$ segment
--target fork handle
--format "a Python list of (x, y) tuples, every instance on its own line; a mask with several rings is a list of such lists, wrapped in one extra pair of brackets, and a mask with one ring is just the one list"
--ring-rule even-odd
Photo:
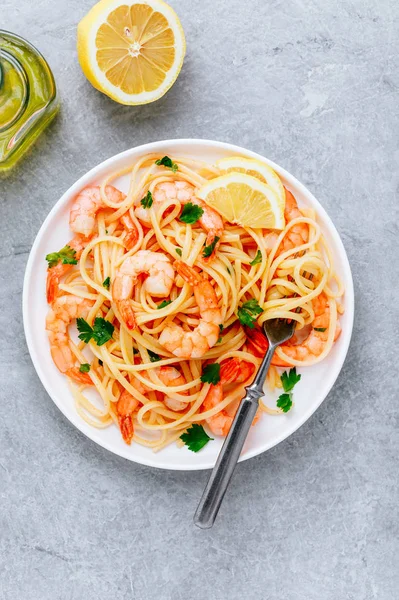
[(259, 405), (259, 399), (263, 394), (263, 385), (275, 348), (271, 344), (263, 360), (253, 383), (246, 389), (247, 395), (242, 399), (228, 434), (225, 440), (202, 496), (194, 516), (194, 524), (202, 529), (211, 528), (214, 523), (247, 436)]

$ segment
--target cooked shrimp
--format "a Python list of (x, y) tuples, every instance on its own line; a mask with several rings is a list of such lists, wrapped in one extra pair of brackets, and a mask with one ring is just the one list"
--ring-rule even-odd
[(174, 265), (177, 271), (183, 278), (188, 283), (193, 286), (195, 299), (199, 308), (200, 318), (198, 326), (192, 331), (186, 331), (180, 326), (173, 322), (168, 324), (162, 332), (159, 339), (160, 344), (176, 356), (183, 358), (200, 358), (211, 348), (215, 345), (219, 337), (220, 331), (219, 324), (222, 324), (222, 315), (219, 307), (215, 290), (209, 281), (205, 279), (195, 270), (181, 261), (175, 261)]
[[(220, 372), (220, 381), (215, 385), (211, 385), (208, 393), (203, 403), (203, 409), (207, 411), (213, 408), (223, 400), (223, 386), (232, 383), (242, 383), (248, 380), (254, 374), (254, 365), (238, 358), (232, 358), (221, 363)], [(215, 415), (205, 420), (214, 435), (226, 436), (229, 431), (239, 404), (240, 400), (237, 400)], [(257, 421), (257, 417), (254, 417), (253, 425)]]
[[(179, 370), (174, 367), (168, 366), (164, 366), (154, 370), (164, 385), (169, 386), (178, 386), (186, 384), (186, 380)], [(187, 407), (187, 403), (182, 401), (176, 398), (168, 397), (165, 393), (164, 400), (165, 404), (169, 408), (174, 411), (180, 411)], [(187, 395), (187, 391), (182, 391), (184, 392), (180, 392), (181, 395)]]
[[(276, 256), (291, 249), (306, 243), (309, 235), (308, 226), (304, 223), (300, 223), (290, 228), (280, 244)], [(298, 207), (296, 199), (290, 191), (285, 188), (285, 194), (286, 198), (284, 216), (285, 216), (286, 224), (295, 219), (303, 216)], [(274, 231), (269, 231), (263, 236), (269, 251), (273, 248), (278, 238), (279, 234)]]
[[(312, 301), (315, 316), (308, 334), (301, 342), (298, 342), (298, 338), (295, 334), (288, 342), (279, 346), (285, 354), (298, 361), (303, 361), (315, 358), (323, 352), (328, 336), (328, 332), (330, 317), (330, 312), (327, 297), (322, 293)], [(246, 328), (248, 346), (249, 345), (256, 356), (264, 356), (268, 346), (268, 342), (266, 338), (260, 330), (250, 330)], [(282, 359), (275, 353), (272, 360), (272, 365), (284, 367), (292, 366), (292, 364)], [(334, 337), (334, 342), (340, 336), (341, 328), (339, 321), (337, 321)]]
[(132, 292), (140, 274), (142, 273), (149, 274), (143, 285), (147, 292), (156, 297), (165, 297), (169, 296), (174, 280), (174, 269), (168, 257), (164, 254), (157, 252), (153, 252), (146, 250), (142, 250), (131, 256), (126, 258), (122, 263), (116, 273), (112, 288), (112, 297), (117, 306), (122, 318), (129, 329), (134, 329), (136, 323), (131, 298)]
[(124, 238), (124, 243), (127, 250), (130, 250), (137, 242), (139, 238), (139, 234), (137, 229), (131, 218), (127, 212), (126, 214), (121, 217), (121, 221), (125, 229), (126, 234)]
[[(82, 234), (86, 237), (90, 237), (94, 233), (96, 224), (96, 214), (100, 209), (105, 207), (101, 195), (99, 186), (88, 186), (81, 191), (75, 198), (71, 208), (69, 225), (72, 231)], [(111, 185), (107, 185), (105, 189), (106, 196), (114, 203), (122, 203), (126, 197), (124, 193)]]
[(63, 373), (80, 383), (92, 385), (92, 381), (89, 374), (80, 372), (78, 367), (75, 366), (76, 358), (69, 345), (68, 327), (72, 320), (81, 317), (86, 318), (94, 303), (92, 301), (71, 295), (64, 295), (55, 300), (46, 318), (46, 326), (49, 336), (51, 355), (56, 366)]
[(123, 440), (130, 446), (134, 434), (133, 415), (140, 403), (137, 399), (136, 399), (124, 388), (115, 406), (115, 410)]
[[(211, 256), (206, 261), (213, 257), (222, 237), (224, 228), (222, 217), (213, 209), (207, 205), (201, 200), (195, 197), (193, 186), (184, 181), (176, 181), (172, 182), (163, 182), (157, 185), (154, 190), (153, 195), (154, 202), (159, 203), (166, 200), (175, 200), (179, 202), (183, 205), (189, 202), (202, 208), (203, 213), (198, 222), (207, 234), (206, 245), (208, 246), (214, 243), (216, 237), (220, 238), (219, 239)], [(147, 225), (151, 224), (148, 215), (148, 211), (142, 207), (138, 207), (135, 211), (136, 216)]]
[[(68, 264), (63, 264), (61, 260), (55, 265), (48, 269), (46, 287), (47, 300), (50, 305), (53, 302), (57, 296), (59, 291), (58, 287), (61, 279), (72, 267), (74, 265)], [(79, 260), (82, 253), (88, 242), (85, 238), (79, 235), (77, 235), (66, 245), (75, 251), (74, 259)]]

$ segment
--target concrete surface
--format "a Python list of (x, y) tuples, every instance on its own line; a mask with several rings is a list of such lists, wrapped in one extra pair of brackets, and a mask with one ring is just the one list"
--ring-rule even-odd
[[(92, 0), (2, 0), (0, 26), (25, 36), (43, 52), (54, 70), (63, 111), (15, 175), (0, 184), (1, 365), (0, 488), (0, 600), (96, 600), (100, 599), (189, 600), (259, 599), (264, 600), (391, 600), (398, 597), (398, 453), (397, 416), (398, 380), (394, 349), (398, 335), (398, 167), (399, 7), (393, 0), (230, 0), (172, 0), (186, 31), (188, 52), (180, 78), (165, 97), (153, 105), (135, 108), (121, 107), (93, 89), (81, 73), (75, 51), (76, 24), (92, 5)], [(191, 519), (208, 474), (155, 471), (117, 458), (86, 439), (65, 420), (43, 389), (33, 369), (24, 340), (21, 313), (22, 281), (29, 249), (44, 218), (59, 196), (84, 172), (112, 154), (147, 141), (174, 137), (206, 137), (240, 144), (276, 160), (303, 181), (326, 207), (342, 236), (353, 269), (357, 302), (354, 335), (347, 362), (328, 400), (296, 434), (273, 450), (238, 467), (234, 481), (213, 531), (194, 529)]]

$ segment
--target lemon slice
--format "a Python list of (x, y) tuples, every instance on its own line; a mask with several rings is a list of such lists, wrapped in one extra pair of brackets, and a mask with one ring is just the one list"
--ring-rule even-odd
[(180, 21), (171, 7), (161, 0), (144, 0), (140, 2), (129, 0), (124, 3), (120, 0), (100, 0), (78, 24), (78, 34), (77, 45), (79, 62), (84, 73), (93, 86), (119, 103), (130, 105), (144, 104), (159, 99), (173, 84), (181, 69), (185, 53), (185, 37)]
[(232, 172), (211, 180), (203, 185), (197, 193), (198, 197), (202, 199), (230, 222), (238, 224), (244, 227), (283, 229), (285, 225), (284, 214), (284, 207), (285, 203), (269, 185), (250, 175), (236, 172)]
[(228, 173), (234, 171), (248, 174), (266, 183), (271, 187), (285, 204), (285, 191), (279, 176), (277, 174), (270, 166), (255, 159), (250, 159), (237, 156), (222, 159), (216, 162), (216, 166), (224, 172)]

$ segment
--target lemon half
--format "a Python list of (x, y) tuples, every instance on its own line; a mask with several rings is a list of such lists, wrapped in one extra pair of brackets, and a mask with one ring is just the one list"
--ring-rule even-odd
[(212, 179), (202, 186), (196, 195), (222, 215), (229, 222), (238, 224), (244, 227), (275, 229), (283, 229), (285, 225), (284, 212), (285, 202), (269, 185), (250, 175), (233, 171), (225, 175)]
[(229, 157), (217, 161), (216, 166), (224, 172), (228, 173), (234, 171), (248, 174), (268, 184), (276, 193), (285, 204), (285, 191), (280, 178), (274, 170), (270, 166), (255, 159), (249, 159), (238, 156), (236, 157)]
[(84, 73), (93, 86), (119, 103), (130, 105), (145, 104), (158, 99), (165, 94), (175, 81), (181, 69), (185, 53), (185, 37), (180, 21), (173, 9), (162, 0), (144, 0), (140, 2), (115, 0), (100, 0), (78, 24), (78, 36), (77, 45), (79, 62)]

